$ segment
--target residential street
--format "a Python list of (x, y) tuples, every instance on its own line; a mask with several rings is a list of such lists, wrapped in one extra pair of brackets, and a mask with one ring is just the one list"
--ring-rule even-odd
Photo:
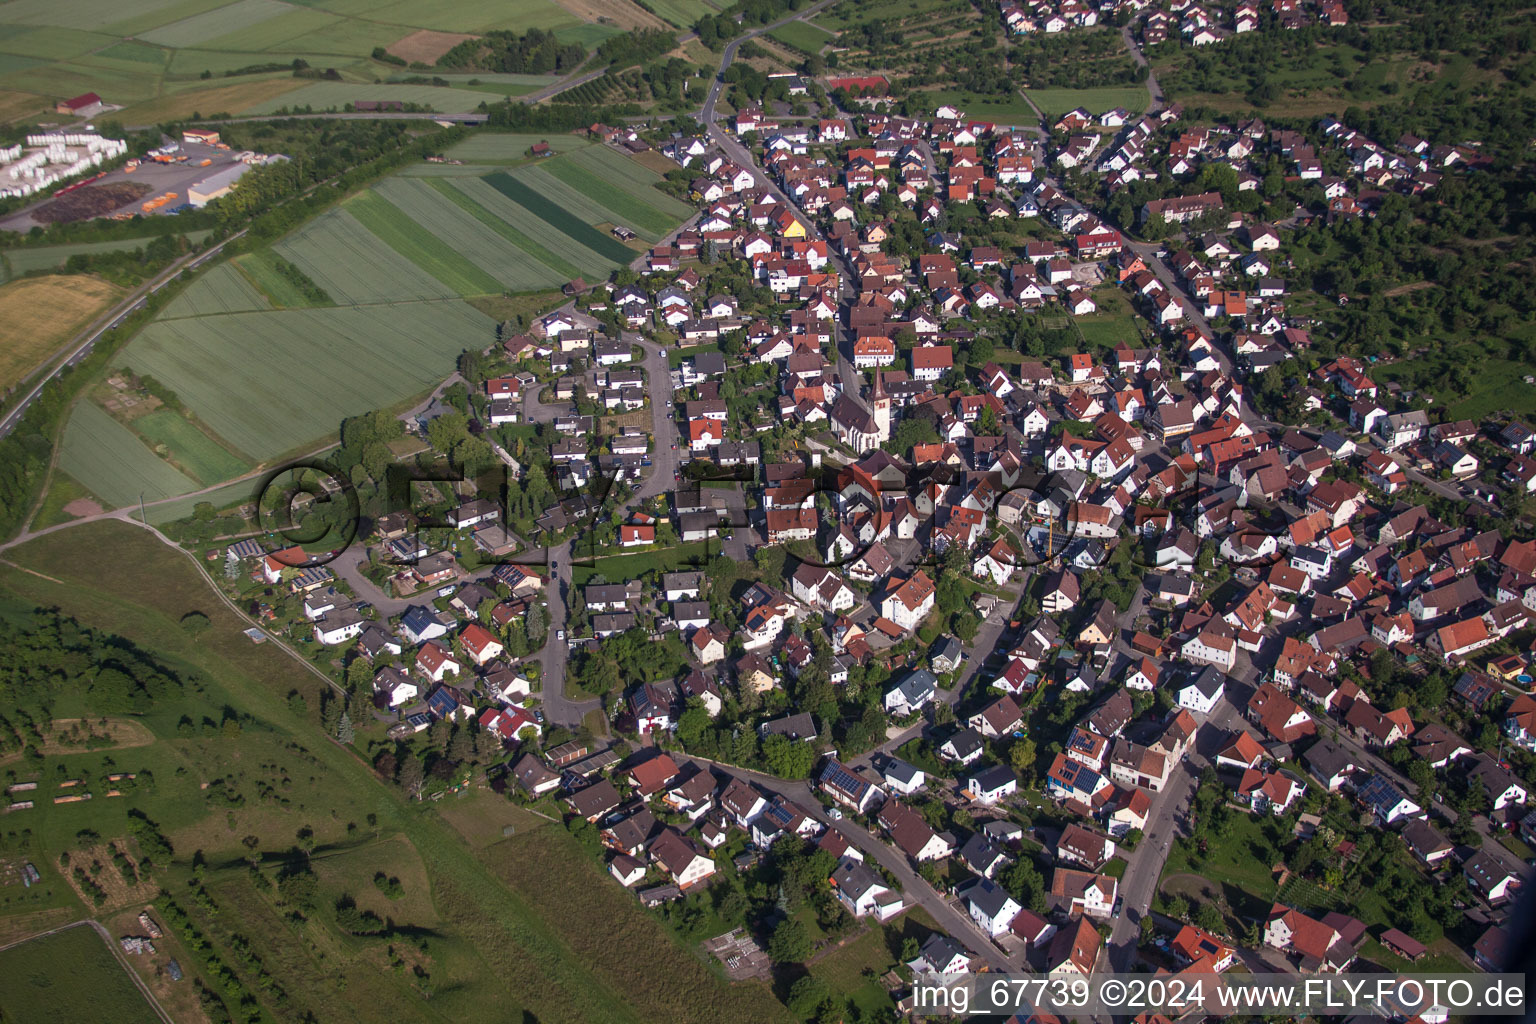
[(673, 752), (672, 756), (679, 765), (691, 760), (702, 767), (716, 766), (747, 779), (766, 791), (779, 794), (797, 804), (812, 817), (841, 834), (849, 842), (891, 872), (899, 882), (906, 902), (922, 907), (940, 927), (965, 945), (970, 952), (980, 955), (994, 971), (1016, 971), (1019, 965), (1012, 964), (971, 919), (968, 913), (953, 906), (916, 873), (902, 853), (879, 837), (847, 817), (837, 821), (831, 820), (807, 782), (786, 780), (757, 772)]
[(1197, 745), (1205, 749), (1191, 749), (1177, 767), (1161, 792), (1152, 795), (1152, 802), (1143, 836), (1135, 850), (1126, 856), (1128, 866), (1120, 883), (1120, 895), (1124, 901), (1122, 911), (1115, 918), (1107, 946), (1110, 967), (1117, 973), (1127, 972), (1134, 965), (1139, 936), (1140, 920), (1148, 913), (1174, 839), (1178, 837), (1187, 823), (1187, 812), (1200, 775), (1227, 733), (1243, 728), (1242, 715), (1230, 701), (1222, 698), (1208, 717), (1195, 716), (1202, 726)]

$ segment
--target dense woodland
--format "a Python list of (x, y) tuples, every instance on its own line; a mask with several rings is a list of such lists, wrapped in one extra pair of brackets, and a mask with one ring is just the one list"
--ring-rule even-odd
[(553, 33), (534, 28), (523, 34), (509, 30), (495, 30), (457, 44), (436, 62), (436, 67), (520, 74), (544, 74), (568, 72), (586, 59), (587, 51), (581, 44), (560, 42)]
[(142, 713), (157, 701), (173, 699), (182, 691), (182, 679), (149, 653), (122, 637), (96, 631), (54, 610), (9, 604), (0, 609), (0, 732), (0, 751), (11, 752), (40, 742), (56, 707), (66, 702), (92, 714)]

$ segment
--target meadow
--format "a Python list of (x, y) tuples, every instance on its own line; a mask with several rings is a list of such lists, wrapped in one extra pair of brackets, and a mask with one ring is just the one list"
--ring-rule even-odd
[(398, 101), (404, 104), (413, 104), (436, 112), (453, 113), (473, 111), (482, 103), (498, 103), (504, 97), (496, 92), (425, 85), (351, 83), (347, 82), (317, 82), (254, 104), (239, 112), (245, 114), (273, 113), (283, 108), (294, 110), (311, 109), (315, 111), (338, 110), (362, 100)]
[(927, 105), (935, 108), (947, 104), (955, 107), (971, 117), (986, 119), (1009, 125), (1037, 125), (1040, 119), (1024, 98), (1015, 92), (1006, 96), (980, 95), (959, 90), (934, 90), (921, 94)]
[(99, 278), (82, 275), (31, 277), (0, 286), (0, 389), (8, 388), (22, 381), (45, 362), (69, 339), (116, 303), (124, 290)]
[[(42, 537), (9, 553), (16, 562), (39, 576), (0, 566), (0, 586), (21, 600), (50, 606), (153, 649), (173, 670), (201, 678), (185, 709), (194, 721), (227, 705), (241, 728), (177, 730), (181, 703), (146, 716), (160, 742), (114, 754), (119, 763), (154, 766), (156, 791), (133, 797), (165, 830), (177, 850), (166, 888), (185, 893), (192, 850), (202, 850), (208, 866), (204, 879), (218, 914), (177, 896), (224, 961), (239, 967), (227, 944), (238, 930), (289, 995), (276, 1020), (312, 1015), (323, 1021), (649, 1021), (789, 1020), (763, 985), (728, 986), (605, 875), (570, 835), (480, 789), (430, 805), (409, 803), (375, 778), (361, 758), (323, 737), (314, 722), (318, 681), (269, 644), (255, 647), (239, 632), (247, 624), (212, 597), (190, 557), (123, 523), (96, 523)], [(346, 891), (369, 909), (388, 910), (409, 937), (395, 946), (414, 958), (416, 938), (429, 939), (433, 996), (422, 1000), (408, 971), (390, 971), (384, 941), (344, 935), (318, 913), (305, 923), (288, 923), (266, 884), (256, 885), (244, 862), (246, 834), (269, 852), (261, 873), (272, 878), (300, 825), (311, 824), (322, 907)], [(124, 801), (43, 807), (35, 824), (48, 850), (70, 843), (77, 828), (90, 826), (106, 836), (123, 821)], [(490, 842), (468, 842), (448, 822), (516, 822), (517, 835), (506, 841), (491, 827)], [(106, 752), (48, 760), (41, 775), (52, 778), (56, 762), (73, 770), (100, 771)], [(382, 900), (370, 881), (377, 870), (399, 878), (405, 893), (399, 901)], [(205, 610), (212, 625), (195, 639), (176, 623), (189, 607)], [(270, 1012), (272, 994), (250, 986)], [(295, 710), (287, 696), (296, 690), (307, 706)]]
[(128, 428), (92, 402), (84, 400), (77, 403), (65, 428), (58, 458), (58, 466), (113, 508), (137, 504), (141, 497), (146, 501), (178, 495), (197, 489), (199, 484), (156, 455)]
[(83, 924), (0, 951), (0, 976), (8, 980), (0, 988), (0, 1015), (11, 1024), (47, 1024), (58, 1021), (112, 1020), (116, 1024), (157, 1024), (159, 1018), (142, 994), (136, 989), (103, 939), (90, 927)]
[(659, 16), (678, 28), (689, 29), (705, 14), (714, 14), (727, 5), (723, 3), (715, 4), (702, 0), (647, 0), (647, 7)]
[(444, 156), (474, 164), (520, 164), (532, 160), (527, 151), (536, 143), (545, 141), (558, 156), (594, 146), (591, 140), (568, 134), (550, 136), (484, 132), (477, 132), (450, 148)]

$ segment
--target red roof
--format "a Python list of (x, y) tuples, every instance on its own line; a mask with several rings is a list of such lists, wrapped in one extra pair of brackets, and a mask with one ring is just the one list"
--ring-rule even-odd
[(102, 99), (94, 92), (88, 92), (67, 100), (63, 104), (73, 110), (77, 110), (95, 104), (102, 104)]
[(953, 350), (947, 346), (940, 345), (915, 348), (911, 350), (913, 365), (915, 369), (947, 369), (953, 367)]

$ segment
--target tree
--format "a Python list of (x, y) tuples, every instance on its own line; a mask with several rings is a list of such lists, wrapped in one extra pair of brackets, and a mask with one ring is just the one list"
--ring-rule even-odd
[(790, 988), (787, 1005), (792, 1012), (803, 1019), (809, 1019), (816, 1015), (824, 1002), (829, 999), (830, 993), (825, 983), (813, 975), (805, 975), (796, 981)]
[(350, 745), (354, 740), (354, 729), (352, 721), (348, 713), (344, 709), (339, 720), (336, 735), (338, 741), (343, 745)]
[(1222, 914), (1213, 902), (1204, 902), (1195, 913), (1195, 923), (1201, 928), (1214, 933), (1223, 933), (1225, 924)]
[(1189, 903), (1184, 897), (1175, 895), (1166, 900), (1166, 912), (1168, 916), (1177, 920), (1182, 920), (1186, 918), (1189, 912)]
[(412, 797), (418, 796), (424, 780), (424, 770), (420, 758), (414, 755), (408, 755), (399, 765), (397, 783)]
[(1033, 776), (1037, 756), (1036, 745), (1032, 738), (1026, 736), (1015, 741), (1009, 751), (1010, 765), (1017, 776), (1022, 780), (1028, 779)]
[(791, 918), (783, 921), (776, 927), (769, 941), (767, 951), (771, 959), (776, 963), (801, 963), (809, 957), (812, 951), (811, 939), (803, 923), (797, 919)]
[(770, 735), (763, 740), (762, 753), (770, 772), (783, 778), (802, 779), (809, 777), (816, 756), (810, 744), (781, 735)]

